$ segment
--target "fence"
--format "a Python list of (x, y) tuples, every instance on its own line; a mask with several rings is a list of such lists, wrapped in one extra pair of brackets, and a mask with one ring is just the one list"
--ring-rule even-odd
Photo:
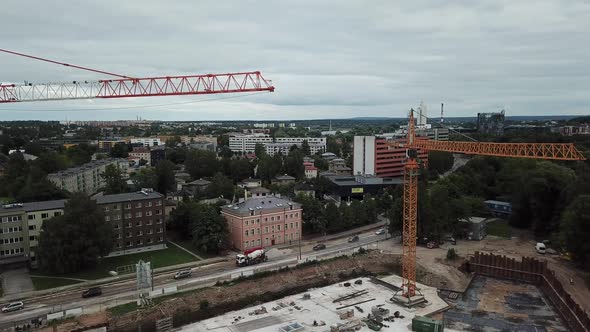
[(477, 252), (470, 259), (466, 266), (468, 271), (483, 275), (499, 278), (504, 278), (527, 282), (535, 284), (540, 288), (553, 304), (559, 312), (562, 317), (572, 330), (576, 332), (588, 332), (590, 328), (590, 318), (586, 312), (577, 304), (565, 290), (560, 282), (555, 275), (555, 272), (548, 268), (547, 262), (528, 257), (522, 257), (520, 262), (513, 258), (491, 254), (485, 254)]

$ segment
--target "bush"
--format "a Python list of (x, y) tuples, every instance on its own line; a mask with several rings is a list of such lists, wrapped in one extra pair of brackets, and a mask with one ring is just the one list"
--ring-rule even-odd
[(209, 307), (209, 301), (205, 299), (206, 300), (201, 300), (200, 303), (200, 309), (203, 310), (207, 310)]
[(454, 248), (449, 248), (447, 252), (447, 260), (454, 260), (458, 258), (458, 255)]

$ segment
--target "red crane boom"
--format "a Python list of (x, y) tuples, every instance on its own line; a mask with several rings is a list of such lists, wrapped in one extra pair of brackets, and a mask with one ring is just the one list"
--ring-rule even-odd
[(79, 99), (112, 98), (188, 95), (267, 91), (273, 92), (274, 88), (271, 81), (264, 79), (259, 71), (234, 73), (196, 75), (186, 76), (171, 76), (144, 78), (129, 78), (92, 81), (75, 81), (66, 83), (18, 84), (10, 84), (0, 85), (0, 103)]

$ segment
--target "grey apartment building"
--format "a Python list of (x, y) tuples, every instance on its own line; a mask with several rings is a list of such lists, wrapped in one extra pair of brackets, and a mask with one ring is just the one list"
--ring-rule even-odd
[(103, 209), (105, 221), (111, 223), (115, 232), (115, 245), (110, 256), (122, 255), (144, 251), (162, 249), (166, 248), (164, 202), (164, 196), (159, 193), (151, 191), (142, 191), (140, 192), (128, 193), (100, 196), (96, 198), (97, 205)]
[(128, 161), (124, 159), (105, 159), (101, 160), (95, 160), (80, 166), (49, 174), (46, 178), (60, 188), (72, 192), (82, 192), (90, 195), (96, 193), (100, 188), (104, 187), (105, 182), (101, 175), (105, 171), (107, 166), (114, 165), (119, 167), (124, 175), (127, 175)]

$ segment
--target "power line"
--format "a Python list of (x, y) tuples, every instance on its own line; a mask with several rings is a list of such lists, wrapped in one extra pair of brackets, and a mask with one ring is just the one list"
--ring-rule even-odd
[[(232, 96), (224, 97), (193, 101), (161, 104), (149, 105), (123, 106), (119, 107), (101, 108), (84, 108), (74, 109), (34, 110), (30, 110), (28, 111), (49, 112), (62, 112), (85, 111), (103, 111), (122, 109), (137, 109), (168, 106), (179, 105), (194, 104), (198, 103), (214, 101), (230, 99), (245, 97), (266, 93), (266, 91), (248, 94), (244, 94)], [(0, 111), (16, 111), (21, 112), (24, 110), (10, 109), (4, 109), (0, 108)]]
[(38, 57), (17, 52), (4, 49), (0, 49), (0, 52), (2, 52), (10, 54), (28, 58), (36, 60), (42, 61), (74, 68), (94, 72), (122, 78), (131, 79), (133, 78), (123, 75), (113, 73), (95, 69), (75, 65), (61, 62), (44, 58)]

